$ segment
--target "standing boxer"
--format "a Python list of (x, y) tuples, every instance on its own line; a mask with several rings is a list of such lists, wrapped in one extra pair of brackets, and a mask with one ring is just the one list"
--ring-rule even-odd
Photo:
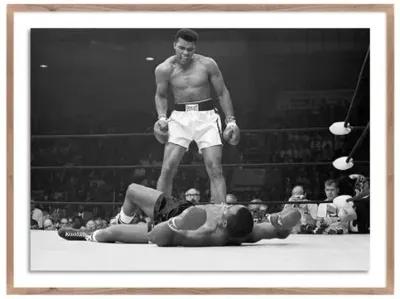
[[(195, 53), (198, 36), (196, 32), (190, 29), (181, 29), (176, 34), (173, 46), (176, 54), (167, 59), (156, 67), (155, 72), (156, 90), (155, 101), (158, 119), (154, 126), (154, 132), (156, 137), (161, 143), (165, 143), (163, 163), (160, 176), (157, 183), (157, 189), (168, 195), (172, 193), (173, 180), (180, 162), (190, 143), (194, 140), (202, 153), (206, 169), (210, 180), (211, 200), (215, 203), (225, 202), (226, 192), (226, 186), (221, 163), (222, 154), (221, 127), (221, 120), (215, 109), (214, 102), (211, 96), (211, 86), (215, 89), (216, 94), (225, 116), (226, 128), (223, 134), (225, 140), (231, 144), (236, 145), (239, 141), (239, 130), (235, 118), (229, 91), (225, 85), (221, 72), (217, 64), (212, 58), (201, 55)], [(175, 105), (174, 110), (167, 120), (167, 98), (168, 90), (172, 93)]]

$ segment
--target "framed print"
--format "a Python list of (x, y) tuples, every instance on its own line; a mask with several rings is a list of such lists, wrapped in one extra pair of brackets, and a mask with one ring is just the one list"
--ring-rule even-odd
[[(394, 78), (393, 5), (269, 5), (265, 4), (149, 5), (90, 5), (76, 4), (32, 5), (14, 4), (7, 8), (7, 285), (9, 294), (377, 294), (392, 294), (394, 289), (393, 134)], [(16, 248), (27, 248), (26, 256), (16, 255)]]

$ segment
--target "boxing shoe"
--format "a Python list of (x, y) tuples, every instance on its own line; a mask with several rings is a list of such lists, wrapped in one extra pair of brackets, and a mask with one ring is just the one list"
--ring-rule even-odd
[(301, 213), (295, 208), (286, 208), (280, 212), (272, 214), (269, 215), (268, 219), (271, 224), (275, 227), (280, 230), (286, 230), (284, 231), (290, 230), (297, 224), (301, 217)]
[(88, 234), (87, 232), (78, 230), (71, 228), (62, 228), (58, 230), (58, 235), (62, 238), (71, 241), (91, 241), (92, 239), (92, 234)]

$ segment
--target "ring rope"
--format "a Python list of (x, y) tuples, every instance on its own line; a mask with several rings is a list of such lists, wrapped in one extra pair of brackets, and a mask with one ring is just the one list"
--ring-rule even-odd
[[(33, 139), (59, 139), (66, 138), (64, 139), (75, 138), (110, 138), (130, 137), (149, 136), (154, 136), (153, 132), (146, 132), (144, 133), (119, 133), (85, 134), (38, 134), (30, 136)], [(263, 133), (284, 132), (299, 132), (322, 131), (328, 131), (328, 127), (310, 127), (308, 128), (291, 128), (269, 129), (241, 129), (241, 134)], [(361, 130), (365, 128), (364, 126), (354, 126), (351, 130)]]
[[(151, 168), (158, 169), (162, 167), (162, 165), (142, 165), (137, 164), (133, 165), (68, 165), (46, 166), (31, 166), (31, 170), (46, 170), (69, 169), (124, 169), (147, 168)], [(294, 166), (331, 166), (331, 162), (272, 162), (268, 163), (240, 163), (222, 164), (222, 167), (271, 167), (275, 166), (279, 167)], [(204, 164), (196, 163), (198, 164), (182, 164), (178, 167), (187, 168), (191, 168), (204, 167)], [(369, 161), (357, 161), (357, 164), (366, 165), (370, 163)]]
[[(333, 200), (318, 200), (296, 201), (279, 201), (275, 200), (273, 201), (269, 201), (247, 202), (235, 202), (235, 204), (242, 205), (259, 205), (266, 204), (264, 205), (277, 204), (312, 204), (329, 203), (333, 203)], [(116, 205), (123, 204), (123, 201), (107, 202), (71, 202), (49, 201), (36, 201), (32, 200), (31, 202), (35, 204), (39, 204), (60, 205)], [(351, 202), (369, 201), (371, 199), (352, 199)], [(195, 205), (203, 205), (210, 204), (210, 202), (200, 202)]]
[(358, 139), (356, 143), (353, 147), (349, 155), (346, 160), (346, 163), (349, 163), (350, 159), (352, 159), (352, 157), (359, 146), (362, 142), (364, 140), (369, 128), (370, 124), (369, 121), (368, 123), (361, 135)]
[(353, 108), (356, 96), (358, 92), (359, 87), (362, 77), (367, 60), (369, 55), (370, 49), (370, 47), (369, 46), (365, 55), (364, 60), (361, 67), (358, 77), (356, 85), (351, 101), (347, 114), (344, 121), (344, 126), (347, 127), (349, 123), (349, 119)]

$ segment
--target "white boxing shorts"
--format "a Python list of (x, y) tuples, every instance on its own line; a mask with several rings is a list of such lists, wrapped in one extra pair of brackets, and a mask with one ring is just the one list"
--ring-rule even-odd
[(219, 114), (214, 111), (216, 110), (198, 111), (178, 111), (174, 110), (171, 114), (168, 120), (169, 136), (168, 142), (179, 145), (187, 149), (193, 140), (197, 143), (199, 150), (217, 145), (222, 145), (221, 134), (221, 120)]

